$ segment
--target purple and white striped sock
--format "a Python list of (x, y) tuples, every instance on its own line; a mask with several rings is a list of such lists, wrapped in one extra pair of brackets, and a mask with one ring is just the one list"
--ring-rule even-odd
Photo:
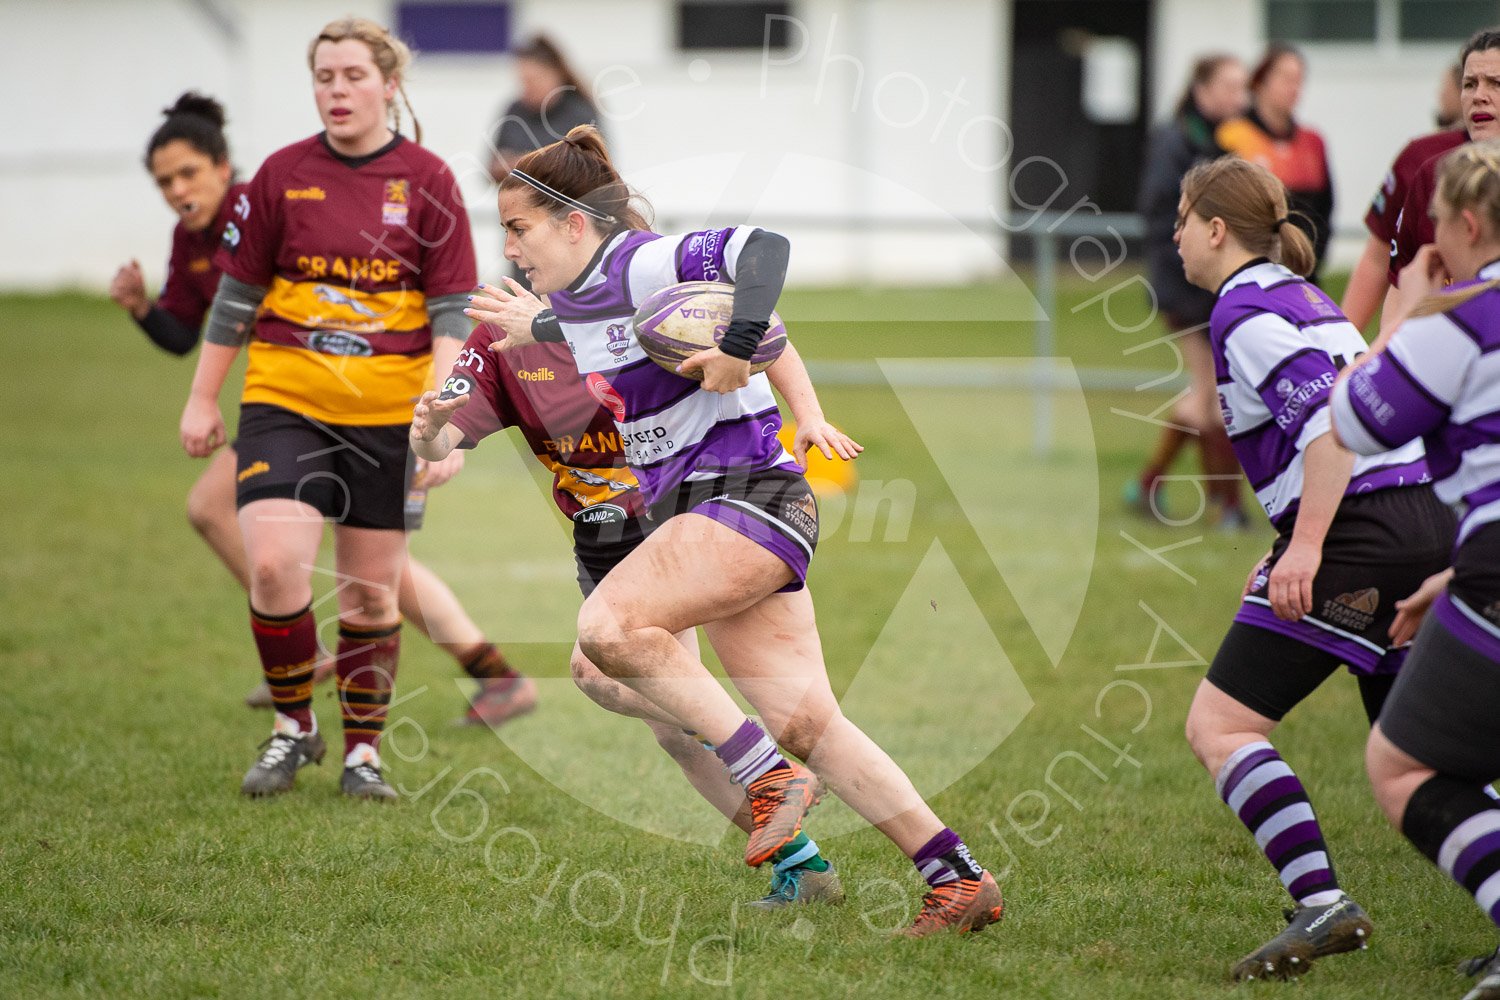
[(1402, 833), (1445, 873), (1473, 896), (1482, 911), (1500, 927), (1500, 808), (1474, 783), (1441, 774), (1431, 778), (1416, 790), (1409, 801), (1402, 819)]
[(779, 752), (775, 743), (757, 723), (747, 718), (735, 733), (713, 751), (729, 770), (732, 780), (746, 787), (757, 778), (774, 768), (789, 766)]
[(1216, 779), (1218, 793), (1250, 831), (1291, 896), (1302, 905), (1327, 905), (1342, 896), (1316, 816), (1301, 782), (1271, 744), (1260, 740), (1239, 749), (1224, 765)]
[(914, 866), (930, 886), (934, 887), (961, 879), (977, 879), (983, 877), (983, 870), (973, 859), (964, 843), (953, 830), (945, 827), (918, 850), (912, 858)]

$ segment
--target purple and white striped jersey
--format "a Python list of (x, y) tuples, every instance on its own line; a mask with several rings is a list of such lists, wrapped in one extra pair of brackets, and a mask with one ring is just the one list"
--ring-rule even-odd
[[(1332, 428), (1327, 404), (1339, 370), (1367, 348), (1362, 336), (1320, 289), (1278, 264), (1259, 259), (1236, 272), (1221, 286), (1211, 319), (1210, 332), (1221, 410), (1237, 457), (1272, 524), (1284, 528), (1299, 507), (1304, 481), (1304, 448)], [(1398, 448), (1380, 449), (1356, 460), (1346, 495), (1430, 481), (1420, 442), (1413, 441)]]
[(640, 303), (658, 290), (685, 281), (734, 281), (736, 261), (754, 227), (737, 227), (667, 237), (644, 231), (623, 232), (606, 240), (575, 284), (548, 297), (590, 393), (613, 414), (625, 454), (647, 502), (652, 504), (683, 482), (756, 472), (779, 466), (803, 472), (777, 440), (781, 417), (765, 373), (751, 375), (748, 386), (727, 394), (708, 393), (698, 382), (669, 372), (648, 358), (639, 345), (631, 319)]
[[(1356, 453), (1367, 454), (1422, 437), (1439, 499), (1451, 504), (1462, 501), (1467, 509), (1458, 529), (1460, 543), (1478, 526), (1500, 520), (1500, 290), (1488, 290), (1443, 313), (1406, 320), (1382, 353), (1361, 366), (1336, 388), (1332, 412), (1342, 441)], [(1499, 261), (1482, 268), (1476, 281), (1500, 278)], [(1455, 292), (1468, 283), (1452, 286)]]

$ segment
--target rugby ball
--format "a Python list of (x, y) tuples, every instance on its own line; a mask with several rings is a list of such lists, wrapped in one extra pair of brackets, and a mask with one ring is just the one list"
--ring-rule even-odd
[[(701, 381), (701, 372), (679, 373), (676, 368), (683, 360), (718, 343), (727, 331), (733, 307), (733, 286), (725, 283), (701, 281), (676, 284), (657, 291), (644, 301), (632, 319), (637, 338), (645, 354), (667, 371)], [(786, 343), (786, 329), (779, 316), (773, 311), (768, 330), (751, 359), (751, 374), (764, 371), (781, 355)]]

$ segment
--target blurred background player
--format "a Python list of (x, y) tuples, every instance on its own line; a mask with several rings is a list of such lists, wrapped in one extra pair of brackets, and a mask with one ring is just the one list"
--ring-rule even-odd
[(1295, 117), (1306, 72), (1306, 60), (1296, 47), (1280, 43), (1270, 45), (1250, 76), (1251, 103), (1244, 115), (1221, 124), (1215, 134), (1221, 149), (1267, 168), (1288, 188), (1292, 209), (1302, 215), (1293, 217), (1294, 223), (1309, 233), (1314, 250), (1315, 264), (1308, 277), (1315, 285), (1331, 239), (1334, 202), (1332, 175), (1324, 140), (1318, 132), (1299, 123)]
[[(1372, 351), (1335, 389), (1332, 406), (1334, 426), (1342, 442), (1359, 454), (1371, 454), (1420, 437), (1426, 445), (1439, 497), (1465, 508), (1452, 568), (1428, 581), (1406, 605), (1396, 628), (1407, 636), (1430, 605), (1406, 664), (1368, 741), (1367, 766), (1377, 800), (1388, 818), (1419, 851), (1474, 897), (1488, 918), (1500, 926), (1500, 813), (1485, 787), (1500, 775), (1500, 731), (1494, 724), (1500, 706), (1500, 418), (1500, 142), (1487, 140), (1450, 153), (1440, 165), (1433, 204), (1435, 245), (1422, 250), (1403, 272), (1392, 306), (1397, 328), (1389, 343)], [(1468, 966), (1480, 980), (1464, 1000), (1500, 1000), (1500, 953)]]
[(527, 153), (565, 137), (572, 128), (584, 124), (598, 125), (598, 112), (588, 87), (574, 70), (557, 45), (546, 34), (537, 34), (512, 52), (521, 93), (504, 109), (490, 141), (489, 171), (496, 183), (503, 181), (514, 164)]
[(1152, 132), (1141, 180), (1139, 210), (1145, 221), (1144, 250), (1148, 277), (1157, 307), (1183, 356), (1189, 382), (1186, 393), (1176, 402), (1143, 469), (1125, 491), (1125, 501), (1144, 515), (1161, 511), (1158, 485), (1190, 436), (1198, 439), (1206, 492), (1216, 507), (1221, 523), (1237, 528), (1247, 522), (1240, 505), (1239, 476), (1214, 393), (1213, 365), (1206, 332), (1214, 296), (1186, 281), (1173, 240), (1181, 178), (1196, 163), (1224, 155), (1214, 137), (1218, 125), (1243, 113), (1247, 100), (1247, 77), (1243, 64), (1232, 55), (1216, 54), (1201, 57), (1194, 63), (1188, 86), (1179, 101), (1173, 119)]
[[(475, 303), (499, 302), (502, 314), (488, 314), (469, 337), (441, 394), (429, 390), (415, 408), (411, 437), (413, 450), (421, 457), (440, 462), (454, 448), (472, 448), (489, 435), (508, 426), (517, 427), (538, 459), (554, 473), (553, 498), (573, 523), (573, 543), (579, 586), (586, 599), (613, 568), (638, 546), (652, 527), (636, 478), (629, 469), (612, 415), (585, 389), (567, 344), (545, 340), (506, 352), (496, 350), (506, 324), (557, 326), (550, 310), (530, 316), (519, 301), (486, 284)], [(615, 713), (641, 719), (698, 792), (747, 835), (753, 832), (750, 805), (743, 788), (733, 782), (712, 750), (670, 716), (620, 682), (603, 675), (574, 644), (571, 671), (579, 688), (599, 705)], [(789, 404), (799, 427), (793, 449), (800, 462), (811, 447), (852, 460), (862, 448), (826, 421), (800, 357), (790, 343), (767, 376)], [(812, 901), (841, 902), (844, 894), (837, 873), (804, 832), (773, 854), (772, 891), (752, 905), (765, 909)], [(693, 655), (699, 653), (695, 629), (676, 636)]]
[(1415, 138), (1402, 148), (1372, 199), (1364, 220), (1368, 235), (1364, 249), (1350, 276), (1340, 309), (1358, 329), (1364, 330), (1382, 307), (1392, 283), (1389, 269), (1396, 235), (1396, 223), (1415, 174), (1423, 163), (1466, 142), (1461, 102), (1462, 61), (1444, 71), (1439, 87), (1437, 121), (1438, 131)]
[[(217, 395), (241, 345), (250, 343), (237, 442), (237, 501), (249, 572), (252, 631), (277, 711), (272, 736), (241, 786), (248, 795), (274, 794), (292, 788), (298, 768), (322, 758), (324, 745), (311, 709), (312, 671), (317, 645), (310, 576), (327, 519), (334, 522), (339, 614), (337, 670), (345, 739), (343, 792), (354, 797), (392, 799), (396, 793), (383, 779), (377, 747), (392, 689), (399, 647), (398, 590), (405, 556), (405, 507), (410, 481), (406, 436), (410, 407), (435, 369), (446, 374), (469, 328), (461, 309), (476, 277), (468, 220), (453, 177), (440, 159), (400, 135), (397, 102), (411, 54), (402, 43), (374, 22), (354, 18), (331, 22), (308, 47), (315, 102), (326, 131), (279, 150), (261, 167), (231, 216), (217, 260), (224, 273), (212, 307), (193, 388), (182, 418), (182, 438), (189, 455), (205, 457), (226, 440)], [(439, 485), (461, 466), (460, 456), (427, 468), (427, 486)], [(379, 218), (380, 236), (367, 235)]]
[(1178, 236), (1185, 273), (1199, 287), (1218, 290), (1210, 328), (1219, 388), (1236, 452), (1278, 534), (1272, 549), (1248, 576), (1239, 610), (1195, 696), (1185, 725), (1188, 741), (1226, 803), (1254, 837), (1295, 903), (1286, 929), (1234, 965), (1232, 973), (1239, 980), (1296, 977), (1320, 957), (1364, 947), (1372, 927), (1366, 914), (1340, 887), (1317, 817), (1299, 778), (1268, 740), (1279, 721), (1345, 663), (1355, 673), (1370, 721), (1376, 718), (1404, 651), (1393, 651), (1388, 631), (1395, 617), (1394, 596), (1409, 594), (1446, 565), (1454, 534), (1454, 517), (1433, 493), (1419, 442), (1354, 459), (1332, 436), (1327, 405), (1337, 371), (1365, 349), (1364, 339), (1320, 290), (1298, 276), (1313, 267), (1312, 243), (1289, 219), (1284, 185), (1267, 170), (1243, 159), (1226, 158), (1197, 166), (1184, 177)]
[[(505, 108), (490, 140), (489, 173), (496, 183), (503, 181), (514, 164), (525, 154), (565, 137), (572, 128), (586, 123), (599, 127), (599, 115), (588, 86), (575, 71), (558, 46), (546, 34), (537, 34), (512, 52), (521, 93)], [(526, 284), (524, 275), (515, 270), (512, 277)]]
[[(220, 103), (188, 91), (163, 113), (167, 118), (147, 142), (146, 165), (169, 207), (178, 215), (165, 282), (155, 304), (147, 296), (139, 262), (132, 261), (118, 270), (109, 292), (158, 346), (182, 357), (194, 348), (222, 274), (214, 259), (234, 206), (249, 185), (236, 182), (224, 129), (226, 115)], [(402, 615), (449, 654), (480, 684), (463, 721), (496, 725), (535, 705), (535, 684), (514, 672), (442, 581), (414, 558), (403, 570), (399, 602)], [(235, 507), (235, 449), (230, 446), (215, 454), (188, 494), (188, 519), (242, 587), (249, 589), (247, 565)], [(262, 681), (245, 699), (251, 707), (272, 707), (270, 687)], [(323, 656), (315, 669), (315, 684), (333, 676), (333, 658)]]
[[(818, 538), (817, 505), (800, 469), (775, 438), (781, 418), (764, 373), (750, 376), (748, 362), (765, 331), (784, 281), (790, 246), (781, 236), (745, 226), (664, 238), (650, 232), (596, 130), (586, 126), (523, 158), (500, 186), (500, 208), (508, 258), (525, 270), (538, 294), (545, 294), (589, 389), (615, 417), (630, 464), (658, 527), (607, 575), (579, 612), (579, 646), (588, 659), (706, 740), (750, 799), (753, 826), (744, 855), (756, 868), (797, 837), (820, 778), (904, 851), (930, 886), (909, 936), (978, 930), (1002, 917), (1003, 902), (994, 878), (974, 861), (963, 841), (937, 818), (898, 766), (842, 713), (829, 685), (805, 577)], [(702, 372), (701, 385), (664, 370), (645, 357), (633, 333), (634, 302), (681, 281), (714, 279), (733, 282), (733, 312), (721, 345), (684, 360), (681, 372)], [(675, 636), (701, 625), (729, 675), (778, 739), (809, 766), (790, 761)], [(537, 330), (514, 322), (502, 346), (521, 347)], [(533, 318), (543, 303), (512, 286)], [(476, 301), (477, 318), (500, 303)]]

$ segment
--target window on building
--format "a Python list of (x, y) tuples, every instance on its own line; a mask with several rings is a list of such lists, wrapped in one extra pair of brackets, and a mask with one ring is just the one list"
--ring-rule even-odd
[(1500, 23), (1500, 3), (1495, 0), (1399, 0), (1400, 38), (1404, 41), (1422, 41), (1445, 42), (1459, 45), (1476, 31)]
[(739, 2), (735, 0), (685, 0), (677, 4), (678, 46), (682, 49), (760, 49), (785, 50), (789, 44), (789, 24), (792, 4), (788, 2)]
[(1266, 36), (1270, 39), (1294, 42), (1373, 42), (1377, 39), (1378, 17), (1378, 0), (1265, 0)]

